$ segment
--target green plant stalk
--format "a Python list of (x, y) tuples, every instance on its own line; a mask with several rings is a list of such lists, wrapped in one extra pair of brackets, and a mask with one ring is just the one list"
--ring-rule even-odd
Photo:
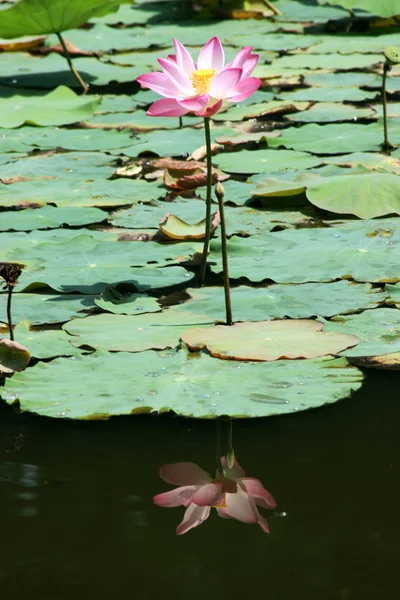
[(386, 84), (387, 74), (391, 68), (386, 62), (383, 67), (382, 88), (383, 112), (384, 139), (383, 149), (386, 151), (390, 150), (392, 146), (391, 145), (388, 138), (388, 130), (387, 107), (387, 101)]
[(10, 340), (14, 342), (14, 335), (12, 319), (12, 315), (11, 308), (12, 298), (13, 286), (9, 285), (7, 287), (8, 290), (7, 305), (6, 311), (7, 309), (7, 316), (9, 332)]
[(211, 144), (210, 121), (210, 117), (204, 117), (204, 122), (206, 146), (207, 174), (206, 210), (206, 216), (205, 221), (206, 225), (205, 230), (205, 235), (201, 263), (199, 281), (200, 286), (204, 285), (206, 270), (208, 253), (211, 233), (211, 210), (212, 188), (212, 169)]
[(59, 40), (63, 50), (64, 56), (67, 61), (71, 71), (83, 89), (83, 93), (86, 94), (89, 88), (87, 84), (83, 80), (79, 73), (74, 66), (70, 55), (64, 40), (61, 34), (57, 32), (57, 36)]
[(229, 278), (228, 257), (227, 245), (226, 226), (224, 212), (224, 194), (216, 191), (219, 207), (221, 231), (221, 249), (222, 253), (223, 275), (225, 301), (226, 317), (226, 324), (229, 326), (233, 324), (232, 313)]

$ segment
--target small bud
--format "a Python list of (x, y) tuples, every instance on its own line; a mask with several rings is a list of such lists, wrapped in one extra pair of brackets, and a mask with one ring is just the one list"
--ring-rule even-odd
[(225, 191), (223, 185), (218, 181), (215, 187), (215, 193), (219, 201), (223, 199), (225, 195)]

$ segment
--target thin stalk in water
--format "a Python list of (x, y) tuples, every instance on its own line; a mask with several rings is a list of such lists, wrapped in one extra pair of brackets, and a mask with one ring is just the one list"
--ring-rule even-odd
[(206, 270), (209, 247), (211, 232), (211, 212), (212, 190), (212, 169), (211, 144), (210, 121), (210, 117), (205, 117), (204, 121), (206, 148), (207, 174), (206, 210), (206, 222), (204, 243), (200, 271), (199, 282), (200, 286), (204, 285)]
[(62, 47), (64, 55), (68, 63), (70, 69), (73, 74), (83, 89), (83, 93), (86, 94), (89, 88), (87, 84), (83, 80), (79, 73), (74, 66), (71, 57), (61, 33), (56, 33)]
[(226, 324), (229, 326), (233, 324), (231, 300), (229, 279), (228, 256), (227, 245), (226, 226), (224, 212), (224, 189), (221, 183), (219, 181), (216, 186), (215, 191), (218, 200), (220, 216), (221, 234), (221, 249), (222, 253), (223, 275), (225, 301), (226, 317)]
[(11, 306), (12, 302), (12, 298), (13, 286), (9, 285), (7, 285), (8, 294), (7, 301), (7, 316), (9, 332), (9, 336), (11, 341), (14, 341), (14, 335), (12, 317)]
[(387, 74), (391, 68), (389, 64), (385, 63), (383, 67), (382, 88), (383, 112), (383, 116), (384, 136), (383, 151), (387, 152), (394, 147), (389, 143), (388, 135), (388, 130), (387, 107), (387, 99), (386, 86)]

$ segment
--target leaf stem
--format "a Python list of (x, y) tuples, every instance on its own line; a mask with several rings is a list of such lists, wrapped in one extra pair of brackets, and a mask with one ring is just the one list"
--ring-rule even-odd
[(74, 66), (71, 57), (61, 33), (57, 32), (56, 34), (59, 40), (63, 50), (64, 56), (67, 61), (71, 71), (83, 89), (83, 93), (86, 94), (89, 88), (89, 87), (83, 80), (79, 73)]
[(210, 121), (210, 117), (204, 117), (204, 123), (206, 146), (207, 174), (206, 212), (206, 222), (204, 243), (200, 271), (199, 282), (200, 286), (204, 285), (207, 262), (211, 232), (211, 210), (212, 188), (212, 169), (211, 144)]
[(383, 112), (384, 139), (383, 148), (384, 152), (389, 152), (393, 148), (389, 141), (388, 136), (388, 130), (387, 107), (387, 101), (386, 84), (387, 74), (390, 70), (390, 66), (385, 62), (383, 67), (382, 88)]
[(279, 16), (282, 14), (280, 10), (269, 0), (264, 0), (264, 2), (267, 6), (271, 10), (275, 13), (275, 15)]
[(12, 298), (13, 286), (11, 285), (7, 285), (8, 292), (7, 303), (7, 316), (9, 332), (10, 340), (14, 342), (14, 335), (12, 317), (11, 308)]
[(233, 324), (232, 313), (229, 278), (228, 257), (227, 245), (226, 226), (224, 212), (224, 190), (222, 184), (217, 183), (215, 190), (218, 201), (219, 207), (221, 231), (221, 249), (222, 253), (223, 275), (226, 313), (226, 324), (229, 326)]

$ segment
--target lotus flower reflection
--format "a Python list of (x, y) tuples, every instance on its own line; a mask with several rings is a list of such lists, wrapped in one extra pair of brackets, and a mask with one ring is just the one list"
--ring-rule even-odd
[(220, 41), (217, 37), (213, 37), (204, 45), (199, 54), (197, 62), (193, 60), (189, 52), (178, 40), (174, 39), (175, 54), (163, 59), (157, 59), (164, 72), (145, 73), (136, 80), (142, 85), (165, 97), (153, 103), (147, 113), (151, 116), (169, 116), (178, 117), (193, 111), (198, 116), (209, 117), (215, 114), (221, 107), (223, 99), (233, 102), (239, 102), (247, 98), (257, 90), (261, 83), (260, 79), (250, 76), (258, 61), (258, 55), (251, 53), (252, 47), (246, 47), (238, 52), (233, 61), (225, 65), (224, 51)]
[(216, 509), (220, 517), (227, 519), (235, 519), (245, 523), (258, 523), (263, 531), (270, 532), (266, 519), (258, 512), (257, 505), (269, 509), (274, 508), (276, 503), (273, 497), (263, 486), (260, 480), (250, 477), (246, 477), (244, 471), (236, 460), (232, 468), (228, 467), (226, 459), (222, 456), (223, 475), (219, 474), (214, 479), (197, 465), (190, 462), (184, 462), (165, 465), (160, 468), (160, 476), (165, 482), (179, 486), (175, 489), (155, 496), (154, 501), (158, 506), (167, 507), (185, 506), (186, 509), (183, 520), (178, 526), (176, 532), (180, 535), (199, 525), (209, 517), (212, 507)]

